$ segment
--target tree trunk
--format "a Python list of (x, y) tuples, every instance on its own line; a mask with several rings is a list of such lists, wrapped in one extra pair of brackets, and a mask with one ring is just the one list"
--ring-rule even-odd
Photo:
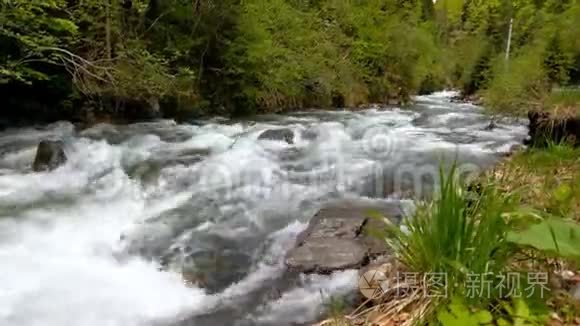
[(106, 55), (108, 60), (111, 60), (112, 56), (111, 37), (111, 22), (110, 7), (111, 5), (110, 0), (106, 0), (106, 21), (105, 25), (106, 41), (105, 39), (106, 45)]

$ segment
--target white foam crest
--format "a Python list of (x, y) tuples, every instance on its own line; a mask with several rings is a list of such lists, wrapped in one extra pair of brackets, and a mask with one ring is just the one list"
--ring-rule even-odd
[(513, 152), (515, 147), (520, 146), (521, 146), (521, 142), (511, 141), (513, 142), (508, 142), (496, 148), (495, 151), (496, 153), (505, 154), (509, 154)]
[(213, 151), (220, 152), (226, 151), (235, 141), (230, 137), (221, 133), (215, 132), (208, 132), (196, 135), (194, 135), (190, 140), (180, 143), (178, 143), (168, 146), (172, 149), (176, 151), (182, 150), (193, 149), (212, 149)]
[(274, 233), (268, 237), (272, 242), (268, 250), (261, 258), (256, 268), (247, 276), (242, 280), (226, 288), (219, 296), (221, 300), (228, 299), (232, 299), (247, 294), (262, 285), (266, 280), (270, 280), (276, 278), (285, 270), (284, 259), (287, 251), (293, 244), (298, 234), (306, 228), (306, 224), (298, 222), (293, 222), (284, 228)]
[(429, 124), (432, 125), (444, 125), (453, 121), (460, 121), (482, 117), (482, 115), (477, 113), (453, 112), (443, 114), (434, 116), (430, 119)]
[(460, 92), (456, 90), (443, 90), (445, 91), (440, 91), (427, 95), (416, 96), (415, 99), (418, 100), (444, 100), (449, 99), (460, 96)]
[(103, 141), (93, 141), (86, 139), (79, 139), (66, 147), (66, 152), (68, 159), (65, 165), (72, 172), (84, 172), (86, 173), (90, 171), (89, 175), (97, 175), (113, 168), (119, 167), (123, 154), (122, 147), (112, 146)]
[(1, 165), (7, 168), (15, 170), (22, 169), (23, 167), (27, 168), (31, 166), (33, 161), (36, 154), (37, 148), (35, 147), (30, 147), (25, 149), (16, 151), (5, 155), (0, 159), (0, 165)]
[(0, 146), (16, 142), (26, 142), (28, 143), (37, 142), (42, 139), (50, 139), (67, 137), (72, 135), (74, 131), (74, 125), (68, 122), (57, 122), (42, 128), (33, 128), (11, 129), (1, 132)]
[(108, 123), (98, 123), (94, 125), (81, 131), (80, 135), (82, 136), (89, 135), (94, 135), (99, 134), (105, 132), (117, 132), (117, 128), (113, 125)]
[(63, 197), (75, 195), (88, 183), (88, 178), (86, 174), (69, 174), (64, 169), (60, 169), (55, 172), (50, 174), (44, 173), (33, 173), (25, 174), (15, 173), (10, 173), (0, 176), (0, 205), (26, 205), (42, 199), (47, 194), (58, 197)]
[(254, 268), (250, 271), (248, 275), (238, 282), (231, 285), (219, 293), (208, 295), (204, 298), (204, 304), (201, 309), (195, 309), (194, 313), (200, 313), (207, 309), (211, 309), (219, 306), (235, 304), (236, 300), (242, 299), (243, 297), (260, 288), (267, 282), (279, 278), (285, 270), (284, 260), (287, 250), (291, 247), (297, 236), (301, 232), (308, 226), (304, 223), (294, 222), (268, 236), (268, 238), (271, 243), (267, 251), (262, 256)]
[(204, 191), (208, 191), (220, 189), (225, 189), (229, 190), (233, 189), (237, 186), (250, 183), (254, 177), (264, 182), (274, 182), (273, 177), (279, 169), (278, 165), (271, 156), (266, 153), (263, 148), (255, 144), (251, 146), (238, 146), (226, 152), (212, 156), (205, 160), (197, 169), (201, 177), (200, 184)]
[[(132, 229), (136, 223), (146, 217), (148, 208), (137, 184), (128, 179), (118, 167), (120, 152), (100, 142), (83, 142), (75, 145), (69, 164), (51, 173), (3, 176), (0, 181), (10, 189), (14, 198), (36, 200), (53, 191), (76, 193), (79, 197), (74, 199), (74, 205), (60, 205), (48, 209), (40, 207), (26, 210), (18, 217), (4, 216), (0, 221), (0, 229), (3, 235), (0, 241), (0, 261), (6, 262), (0, 270), (0, 324), (10, 326), (64, 325), (87, 326), (137, 326), (160, 320), (172, 318), (183, 312), (203, 307), (205, 296), (201, 290), (186, 288), (177, 274), (159, 271), (156, 265), (137, 258), (121, 262), (115, 258), (121, 232)], [(85, 171), (98, 172), (113, 169), (90, 182), (83, 175), (95, 175)], [(155, 210), (165, 209), (178, 203), (159, 204)], [(31, 195), (31, 188), (43, 186)]]
[(280, 299), (268, 304), (261, 308), (262, 312), (259, 316), (255, 318), (258, 322), (265, 323), (290, 324), (297, 323), (306, 323), (317, 319), (323, 311), (324, 304), (329, 302), (332, 297), (341, 297), (350, 293), (356, 289), (358, 277), (358, 271), (354, 270), (345, 270), (347, 271), (336, 272), (329, 276), (321, 275), (302, 275), (302, 286), (293, 289), (283, 294)]

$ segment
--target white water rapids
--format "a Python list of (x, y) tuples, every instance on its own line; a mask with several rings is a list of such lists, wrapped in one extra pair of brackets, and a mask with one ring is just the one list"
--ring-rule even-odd
[[(450, 91), (417, 98), (417, 104), (407, 109), (377, 107), (359, 111), (313, 111), (280, 116), (264, 116), (242, 121), (214, 119), (187, 124), (162, 121), (124, 126), (98, 125), (78, 133), (69, 122), (0, 131), (0, 326), (127, 326), (160, 325), (295, 325), (318, 319), (330, 297), (349, 294), (356, 287), (357, 271), (346, 271), (327, 276), (294, 275), (284, 269), (284, 254), (291, 248), (297, 234), (306, 227), (309, 218), (327, 200), (347, 197), (370, 201), (395, 199), (423, 191), (399, 181), (400, 169), (413, 172), (438, 167), (442, 159), (458, 159), (460, 163), (484, 169), (524, 138), (528, 128), (519, 121), (501, 120), (493, 130), (486, 129), (490, 121), (477, 106), (451, 102)], [(43, 139), (64, 139), (68, 161), (64, 166), (48, 173), (32, 173), (31, 166), (38, 142)], [(264, 130), (282, 127), (294, 131), (295, 144), (257, 139)]]

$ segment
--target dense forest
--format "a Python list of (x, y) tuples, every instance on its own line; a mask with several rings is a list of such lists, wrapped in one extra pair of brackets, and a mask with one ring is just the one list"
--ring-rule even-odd
[[(0, 92), (4, 115), (80, 119), (105, 114), (155, 114), (159, 111), (174, 117), (181, 113), (210, 114), (245, 114), (311, 107), (353, 107), (367, 103), (406, 103), (411, 95), (451, 87), (461, 89), (466, 97), (478, 93), (490, 107), (500, 110), (514, 110), (544, 104), (552, 88), (580, 83), (580, 0), (439, 0), (434, 3), (430, 0), (45, 0), (0, 0)], [(513, 34), (509, 43), (510, 22)]]

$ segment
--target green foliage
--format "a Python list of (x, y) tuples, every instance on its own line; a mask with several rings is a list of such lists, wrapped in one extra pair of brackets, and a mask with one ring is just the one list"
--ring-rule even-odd
[(238, 34), (232, 42), (226, 57), (228, 75), (238, 80), (238, 86), (244, 98), (248, 99), (260, 108), (270, 109), (289, 107), (345, 105), (352, 106), (371, 101), (386, 101), (391, 98), (405, 101), (418, 90), (424, 80), (440, 72), (435, 70), (438, 52), (434, 35), (421, 23), (422, 7), (395, 6), (392, 1), (378, 0), (363, 2), (321, 1), (317, 6), (313, 6), (278, 0), (251, 0), (243, 3), (238, 23)]
[(458, 299), (454, 299), (452, 302), (440, 309), (437, 315), (437, 320), (444, 326), (473, 326), (490, 324), (493, 320), (493, 318), (490, 312), (485, 310), (471, 311), (465, 304), (465, 303)]
[(541, 251), (546, 252), (553, 253), (560, 257), (576, 259), (580, 259), (580, 224), (570, 221), (566, 221), (559, 218), (550, 218), (533, 225), (527, 229), (522, 231), (512, 232), (508, 235), (508, 241), (524, 246), (529, 246)]
[[(133, 100), (157, 97), (175, 99), (190, 106), (210, 106), (221, 113), (246, 113), (308, 107), (355, 106), (370, 102), (408, 102), (413, 94), (429, 92), (446, 87), (458, 87), (467, 95), (479, 93), (485, 96), (487, 105), (496, 111), (512, 113), (526, 110), (531, 106), (550, 106), (549, 92), (556, 87), (580, 82), (580, 29), (577, 24), (580, 8), (578, 1), (494, 0), (483, 1), (441, 0), (434, 4), (431, 0), (309, 1), (258, 0), (191, 1), (185, 0), (56, 0), (46, 1), (2, 0), (0, 14), (0, 86), (2, 91), (20, 90), (23, 96), (32, 88), (68, 90), (69, 98), (60, 99), (70, 103), (78, 92), (85, 97), (109, 97)], [(509, 63), (505, 59), (507, 32), (513, 17), (513, 38)]]
[(509, 67), (502, 57), (497, 59), (494, 69), (494, 76), (490, 82), (490, 87), (483, 92), (486, 105), (495, 112), (501, 113), (522, 114), (526, 113), (531, 108), (539, 105), (549, 90), (546, 72), (543, 67), (541, 58), (536, 51), (532, 49), (510, 61)]
[(0, 85), (15, 81), (30, 84), (36, 81), (52, 78), (44, 65), (49, 64), (59, 64), (59, 59), (46, 51), (47, 48), (65, 45), (71, 42), (73, 37), (77, 35), (78, 29), (74, 22), (66, 17), (65, 9), (66, 1), (62, 0), (1, 0), (0, 8)]
[(65, 67), (71, 81), (84, 96), (138, 99), (157, 97), (178, 97), (195, 103), (208, 102), (217, 108), (225, 106), (228, 112), (270, 111), (313, 106), (354, 106), (371, 101), (384, 102), (394, 100), (405, 102), (420, 89), (434, 90), (442, 87), (446, 79), (439, 60), (441, 56), (434, 22), (434, 8), (430, 1), (413, 1), (381, 0), (348, 2), (332, 0), (312, 2), (275, 0), (221, 1), (153, 0), (5, 1), (0, 19), (0, 42), (9, 42), (12, 46), (0, 51), (0, 71), (4, 83), (13, 81), (31, 84), (36, 80), (50, 80), (45, 68), (35, 65), (40, 61), (59, 68), (58, 73), (65, 76)]
[(576, 148), (565, 143), (559, 143), (549, 142), (547, 147), (542, 149), (531, 148), (526, 152), (515, 158), (515, 164), (527, 167), (535, 171), (546, 172), (553, 169), (556, 164), (563, 163), (576, 164), (580, 158), (580, 149)]
[(330, 97), (334, 75), (331, 71), (338, 49), (319, 31), (322, 27), (321, 23), (314, 13), (296, 8), (286, 1), (260, 1), (246, 1), (239, 22), (240, 32), (234, 42), (227, 59), (229, 72), (240, 77), (243, 83), (240, 87), (243, 94), (259, 107), (273, 109), (284, 107), (298, 107), (303, 105), (309, 92), (326, 100)]
[(483, 92), (488, 106), (496, 111), (511, 113), (520, 113), (534, 107), (538, 108), (549, 107), (553, 105), (549, 99), (553, 87), (580, 81), (578, 73), (580, 49), (578, 42), (580, 35), (577, 22), (577, 18), (580, 13), (580, 3), (573, 1), (565, 5), (548, 2), (539, 7), (535, 2), (521, 0), (514, 5), (515, 17), (512, 53), (509, 63), (498, 57), (497, 63), (494, 68), (487, 89)]
[[(348, 304), (344, 298), (332, 296), (329, 298), (322, 298), (326, 301), (325, 306), (326, 309), (333, 321), (333, 325), (338, 326), (347, 326), (350, 324), (348, 319), (344, 318), (345, 314), (346, 314), (348, 309), (349, 309)], [(321, 294), (322, 297), (322, 291)]]
[(502, 302), (502, 307), (505, 312), (497, 321), (497, 324), (501, 326), (506, 326), (511, 325), (515, 326), (538, 325), (544, 325), (547, 318), (546, 317), (544, 312), (538, 309), (535, 310), (531, 308), (523, 298), (513, 298), (511, 305), (507, 302)]
[(541, 312), (532, 310), (522, 298), (514, 298), (511, 303), (502, 301), (501, 310), (490, 311), (484, 308), (472, 309), (462, 299), (454, 298), (450, 303), (440, 308), (437, 314), (437, 320), (444, 326), (469, 326), (488, 325), (509, 326), (521, 326), (544, 325), (546, 318)]
[(516, 191), (520, 193), (522, 203), (534, 209), (542, 215), (555, 216), (566, 219), (579, 219), (578, 210), (580, 203), (580, 172), (577, 167), (580, 162), (580, 150), (564, 143), (547, 142), (547, 146), (541, 149), (532, 148), (514, 155), (510, 160), (503, 163), (495, 172), (496, 177), (491, 181), (497, 183), (499, 187), (508, 191)]

